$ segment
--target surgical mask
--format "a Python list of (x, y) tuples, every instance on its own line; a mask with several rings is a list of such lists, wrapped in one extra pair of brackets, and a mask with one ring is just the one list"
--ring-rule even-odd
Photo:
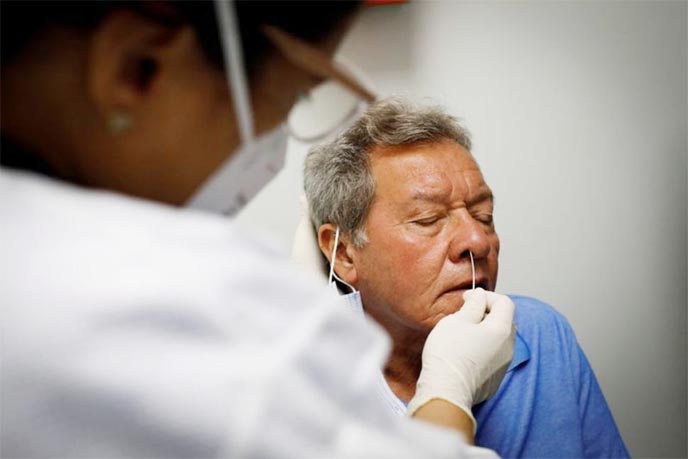
[(281, 125), (269, 132), (258, 137), (254, 137), (253, 115), (247, 81), (242, 58), (240, 39), (233, 2), (216, 0), (215, 5), (220, 35), (224, 53), (225, 71), (229, 78), (228, 82), (233, 101), (241, 142), (240, 147), (234, 152), (227, 159), (191, 197), (187, 202), (187, 206), (230, 215), (235, 214), (263, 188), (281, 169), (284, 165), (288, 135), (285, 125)]
[(190, 207), (222, 213), (226, 215), (234, 215), (264, 187), (283, 167), (287, 140), (287, 132), (282, 124), (272, 131), (244, 144), (227, 159), (223, 164), (201, 187), (187, 203)]

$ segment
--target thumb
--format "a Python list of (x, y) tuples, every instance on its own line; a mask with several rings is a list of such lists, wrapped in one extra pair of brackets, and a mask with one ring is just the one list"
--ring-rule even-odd
[(468, 291), (464, 293), (464, 303), (460, 310), (454, 314), (466, 321), (473, 323), (479, 323), (482, 321), (485, 314), (487, 303), (485, 292), (482, 288)]
[(512, 300), (508, 296), (494, 293), (495, 292), (486, 292), (486, 300), (490, 312), (484, 321), (497, 324), (500, 323), (504, 325), (513, 325), (515, 306)]

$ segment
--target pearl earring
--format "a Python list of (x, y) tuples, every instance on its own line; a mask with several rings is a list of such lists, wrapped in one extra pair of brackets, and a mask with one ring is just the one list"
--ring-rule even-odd
[(128, 130), (132, 127), (133, 123), (130, 115), (123, 111), (114, 111), (110, 116), (108, 120), (108, 128), (112, 134), (118, 135)]

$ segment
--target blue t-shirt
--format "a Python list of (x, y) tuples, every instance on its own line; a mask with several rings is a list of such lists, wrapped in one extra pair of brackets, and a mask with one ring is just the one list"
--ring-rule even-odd
[(535, 299), (521, 296), (510, 296), (516, 305), (515, 320), (517, 331), (513, 361), (497, 393), (489, 400), (473, 408), (478, 425), (475, 444), (493, 449), (503, 457), (564, 458), (599, 457), (612, 458), (629, 456), (591, 367), (576, 339), (574, 333), (566, 319), (551, 307)]

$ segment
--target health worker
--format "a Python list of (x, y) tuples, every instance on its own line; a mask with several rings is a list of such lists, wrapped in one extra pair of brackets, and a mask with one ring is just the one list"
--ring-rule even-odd
[(230, 216), (236, 213), (282, 165), (288, 129), (283, 126), (296, 99), (324, 80), (333, 78), (365, 100), (373, 96), (331, 60), (360, 5), (347, 2), (2, 2), (0, 229), (2, 245), (1, 457), (204, 457), (493, 456), (492, 452), (465, 444), (474, 431), (469, 407), (494, 392), (511, 358), (513, 304), (477, 291), (470, 293), (462, 310), (442, 320), (424, 347), (422, 384), (416, 388), (417, 420), (397, 419), (374, 392), (379, 371), (390, 347), (382, 330), (347, 310), (333, 293), (294, 273), (286, 260), (237, 228)]

